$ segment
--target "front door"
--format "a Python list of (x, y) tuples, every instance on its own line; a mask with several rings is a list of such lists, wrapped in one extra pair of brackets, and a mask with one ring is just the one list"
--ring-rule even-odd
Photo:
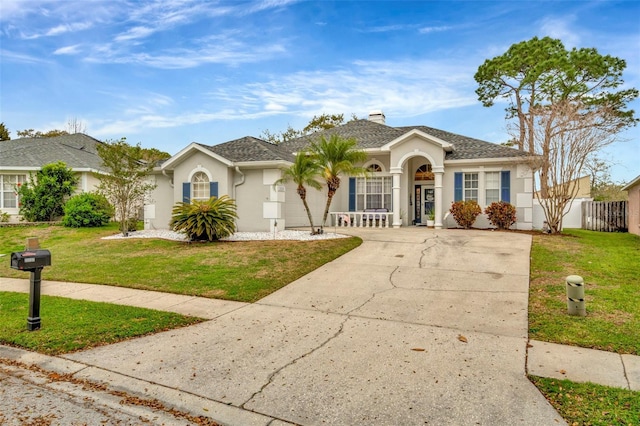
[(421, 223), (427, 224), (427, 219), (431, 220), (430, 214), (432, 214), (435, 210), (435, 201), (436, 197), (435, 195), (435, 191), (431, 185), (422, 185), (422, 201), (420, 206), (422, 211), (420, 212), (421, 216)]

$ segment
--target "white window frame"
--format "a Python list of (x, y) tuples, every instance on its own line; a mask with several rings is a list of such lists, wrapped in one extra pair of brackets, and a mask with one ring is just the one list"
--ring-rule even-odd
[[(463, 172), (463, 188), (462, 186), (463, 193), (463, 201), (474, 200), (479, 203), (480, 203), (479, 197), (480, 193), (480, 172)], [(475, 179), (467, 179), (467, 177), (473, 178), (475, 174)], [(473, 197), (473, 193), (475, 193), (475, 197)], [(473, 183), (476, 183), (474, 188)]]
[(208, 200), (210, 197), (210, 180), (207, 174), (202, 171), (197, 171), (191, 178), (191, 198), (198, 200)]
[[(484, 187), (485, 197), (485, 205), (489, 205), (495, 202), (501, 202), (501, 171), (484, 171), (484, 179), (485, 183)], [(490, 196), (490, 191), (493, 191), (497, 196)], [(498, 177), (495, 179), (489, 179), (489, 176), (493, 176)]]
[[(356, 178), (356, 211), (362, 211), (366, 209), (377, 208), (385, 208), (389, 211), (392, 211), (392, 176), (388, 175), (379, 175), (379, 172), (377, 176), (365, 177), (360, 177)], [(379, 202), (374, 202), (374, 197), (379, 197)]]
[[(23, 185), (27, 180), (27, 176), (23, 174), (0, 174), (0, 209), (7, 210), (13, 210), (17, 211), (20, 207), (20, 198), (17, 192), (16, 186)], [(15, 206), (9, 207), (6, 206), (6, 194), (13, 194), (15, 197)], [(8, 182), (9, 178), (14, 178), (14, 182)]]

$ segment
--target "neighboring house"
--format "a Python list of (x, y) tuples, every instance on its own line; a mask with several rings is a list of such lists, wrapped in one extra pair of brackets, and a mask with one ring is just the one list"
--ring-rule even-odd
[[(573, 180), (569, 182), (570, 187), (569, 188), (570, 193), (574, 193), (572, 192), (575, 191), (574, 199), (591, 199), (591, 178), (588, 174), (579, 178)], [(549, 191), (552, 191), (556, 186), (549, 188)], [(538, 197), (538, 193), (537, 190), (535, 196)]]
[(640, 235), (640, 175), (621, 189), (628, 192), (628, 231), (633, 234)]
[[(336, 134), (344, 138), (355, 138), (360, 146), (370, 157), (363, 165), (372, 173), (367, 177), (344, 177), (331, 206), (333, 225), (338, 217), (350, 218), (342, 224), (358, 225), (364, 211), (374, 209), (387, 211), (385, 225), (396, 227), (425, 223), (428, 211), (435, 212), (435, 228), (456, 226), (448, 213), (451, 203), (457, 200), (476, 200), (482, 208), (496, 201), (507, 201), (517, 207), (517, 229), (532, 229), (533, 172), (528, 164), (528, 154), (515, 149), (425, 126), (392, 127), (387, 125), (382, 111), (371, 112), (368, 120), (355, 120), (332, 129), (275, 145), (250, 136), (212, 146), (193, 142), (162, 164), (156, 171), (154, 177), (157, 186), (151, 197), (155, 201), (145, 208), (145, 228), (167, 228), (171, 215), (171, 207), (175, 202), (227, 195), (237, 201), (238, 231), (270, 231), (287, 227), (308, 226), (307, 214), (293, 184), (275, 187), (274, 183), (281, 177), (281, 169), (291, 163), (294, 155), (322, 135)], [(326, 201), (326, 186), (323, 191), (308, 189), (307, 197), (316, 225), (321, 221)], [(482, 214), (475, 223), (476, 227), (490, 227), (486, 217)]]
[(16, 187), (28, 181), (30, 172), (34, 174), (45, 165), (59, 161), (62, 161), (79, 176), (79, 191), (92, 191), (99, 182), (92, 174), (100, 170), (101, 160), (96, 151), (96, 145), (102, 142), (83, 134), (78, 133), (49, 138), (22, 138), (4, 141), (0, 141), (0, 212), (8, 213), (13, 221), (18, 219), (20, 201), (16, 191)]

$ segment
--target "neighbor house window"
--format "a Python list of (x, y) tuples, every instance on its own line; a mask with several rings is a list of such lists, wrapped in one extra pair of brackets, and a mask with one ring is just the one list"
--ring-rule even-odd
[(490, 205), (492, 203), (500, 201), (500, 172), (485, 172), (485, 177), (486, 205)]
[(390, 211), (392, 210), (391, 206), (392, 194), (392, 178), (389, 176), (382, 176), (380, 177), (356, 178), (356, 210), (361, 210), (375, 208), (385, 208)]
[(0, 208), (19, 208), (19, 198), (17, 194), (17, 188), (26, 182), (26, 175), (0, 175)]
[(479, 182), (478, 177), (478, 173), (464, 173), (464, 178), (463, 182), (464, 182), (463, 192), (465, 201), (470, 200), (478, 201), (478, 184)]
[(202, 172), (198, 172), (193, 175), (191, 182), (192, 186), (192, 199), (203, 199), (208, 200), (210, 197), (210, 182), (207, 175)]

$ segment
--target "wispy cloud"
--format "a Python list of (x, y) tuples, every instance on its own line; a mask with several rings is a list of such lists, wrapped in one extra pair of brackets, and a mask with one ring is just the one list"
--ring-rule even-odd
[(8, 50), (0, 49), (0, 57), (2, 57), (2, 60), (8, 62), (26, 63), (30, 64), (47, 63), (50, 61), (41, 58), (41, 57), (33, 55), (28, 55), (28, 54), (10, 51)]
[(451, 26), (429, 26), (427, 27), (423, 27), (418, 30), (419, 33), (424, 34), (447, 31), (451, 30), (454, 28)]
[(571, 15), (560, 17), (548, 17), (544, 19), (539, 23), (540, 33), (541, 36), (547, 36), (562, 40), (566, 48), (578, 47), (580, 45), (581, 39), (580, 35), (576, 29), (571, 27), (575, 20), (575, 16)]
[(79, 53), (81, 45), (80, 44), (77, 44), (68, 46), (56, 49), (53, 53), (55, 55), (73, 55)]

